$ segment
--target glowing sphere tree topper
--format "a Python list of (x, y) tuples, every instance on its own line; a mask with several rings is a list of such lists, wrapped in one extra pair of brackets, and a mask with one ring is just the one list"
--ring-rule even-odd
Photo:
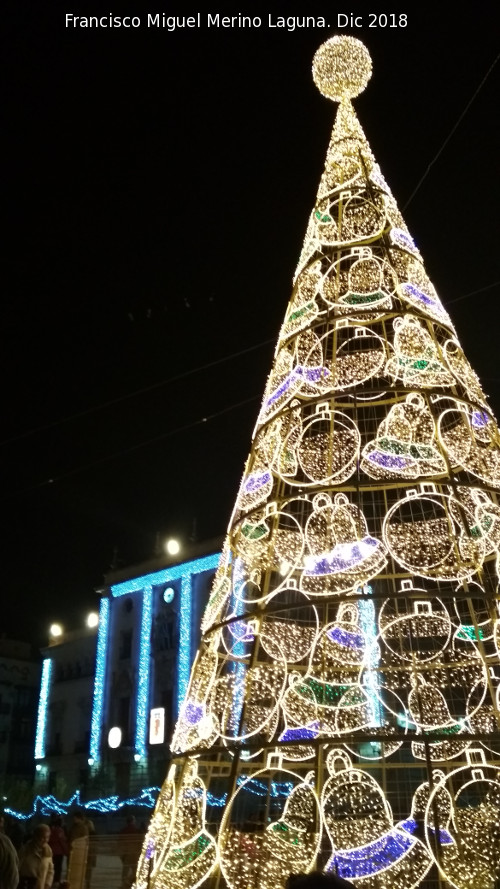
[(355, 97), (364, 91), (372, 73), (372, 65), (369, 53), (363, 43), (355, 38), (348, 36), (335, 36), (324, 43), (316, 52), (313, 62), (313, 78), (316, 85), (322, 94), (333, 101), (338, 102)]

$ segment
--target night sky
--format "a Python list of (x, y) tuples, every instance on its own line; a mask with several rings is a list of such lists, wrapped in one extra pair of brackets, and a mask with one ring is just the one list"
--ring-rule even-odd
[[(329, 26), (291, 31), (268, 27), (268, 16), (285, 12), (274, 6), (213, 7), (213, 13), (260, 15), (261, 28), (208, 29), (203, 14), (201, 30), (146, 29), (147, 12), (196, 14), (199, 8), (150, 9), (144, 4), (65, 4), (19, 4), (7, 53), (7, 110), (3, 133), (9, 236), (4, 242), (3, 432), (1, 446), (3, 517), (2, 632), (43, 645), (52, 619), (76, 628), (97, 601), (96, 592), (116, 553), (121, 567), (152, 556), (156, 534), (202, 539), (223, 534), (230, 515), (323, 164), (335, 109), (312, 84), (311, 61), (317, 46), (338, 30), (336, 5), (303, 3), (297, 14), (324, 15)], [(500, 414), (498, 216), (500, 194), (498, 110), (500, 63), (493, 68), (457, 128), (451, 132), (498, 55), (498, 31), (493, 7), (453, 18), (440, 7), (400, 6), (408, 16), (407, 28), (369, 28), (369, 12), (391, 12), (381, 4), (358, 4), (353, 10), (365, 26), (341, 31), (363, 39), (371, 52), (375, 74), (355, 104), (364, 130), (422, 254), (431, 278), (455, 322), (462, 345)], [(65, 13), (140, 15), (140, 29), (65, 29)], [(405, 204), (431, 163), (430, 170), (406, 209)]]

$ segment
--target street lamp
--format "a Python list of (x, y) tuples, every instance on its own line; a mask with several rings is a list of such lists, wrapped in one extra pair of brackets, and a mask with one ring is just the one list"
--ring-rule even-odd
[(166, 552), (170, 555), (177, 555), (180, 551), (180, 544), (176, 539), (170, 538), (165, 545)]
[(117, 749), (120, 745), (122, 740), (122, 732), (120, 727), (114, 725), (110, 730), (108, 734), (108, 743), (109, 747), (113, 749)]

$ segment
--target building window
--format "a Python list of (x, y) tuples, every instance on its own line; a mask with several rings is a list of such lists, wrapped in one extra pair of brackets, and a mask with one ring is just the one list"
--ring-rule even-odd
[(21, 741), (28, 741), (31, 739), (33, 732), (32, 723), (31, 719), (27, 717), (24, 717), (19, 720), (18, 725), (17, 738)]
[(132, 629), (128, 630), (122, 630), (120, 634), (120, 640), (119, 655), (120, 659), (130, 659), (132, 652)]
[(161, 703), (165, 710), (165, 734), (167, 738), (170, 736), (173, 726), (173, 692), (172, 688), (162, 690)]
[(129, 728), (130, 710), (130, 696), (119, 698), (118, 715), (118, 725), (121, 727), (123, 740), (127, 745), (128, 741)]
[(7, 715), (10, 713), (11, 707), (10, 703), (6, 702), (2, 702), (2, 698), (0, 694), (0, 715)]
[(16, 698), (17, 698), (16, 703), (17, 707), (21, 708), (25, 708), (29, 706), (31, 702), (32, 698), (32, 693), (30, 688), (24, 687), (20, 687), (17, 689)]

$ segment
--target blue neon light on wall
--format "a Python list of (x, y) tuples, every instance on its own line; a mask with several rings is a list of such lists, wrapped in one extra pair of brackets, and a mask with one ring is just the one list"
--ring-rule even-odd
[(46, 725), (47, 719), (47, 708), (49, 695), (52, 663), (52, 658), (44, 658), (42, 666), (41, 686), (38, 709), (34, 757), (36, 759), (43, 759), (45, 755)]
[(153, 589), (151, 585), (147, 585), (144, 589), (143, 596), (139, 662), (137, 700), (135, 744), (135, 752), (142, 756), (146, 754), (146, 744), (149, 690), (149, 661), (152, 619)]
[[(76, 790), (67, 801), (58, 800), (51, 794), (43, 796), (37, 795), (29, 812), (24, 813), (5, 807), (3, 812), (20, 820), (27, 820), (38, 814), (46, 817), (53, 814), (64, 815), (69, 814), (69, 810), (74, 806), (101, 813), (114, 812), (133, 806), (153, 808), (161, 788), (154, 786), (142, 788), (133, 798), (121, 797), (117, 794), (107, 797), (103, 797), (85, 802), (82, 798), (80, 790)], [(253, 779), (246, 784), (246, 791), (259, 796), (269, 795), (273, 798), (288, 797), (293, 789), (293, 782), (270, 782), (270, 791), (267, 783)], [(227, 792), (217, 797), (208, 790), (207, 795), (207, 805), (215, 807), (223, 807), (227, 800)], [(417, 823), (408, 818), (401, 827), (405, 830), (413, 832)], [(238, 788), (247, 781), (248, 776), (240, 775), (237, 781)], [(201, 791), (198, 787), (193, 793), (196, 799), (201, 797)], [(440, 835), (450, 836), (447, 832), (441, 831)], [(449, 838), (442, 841), (449, 842)]]
[(89, 754), (96, 761), (99, 757), (102, 728), (102, 713), (104, 698), (104, 685), (109, 624), (109, 608), (110, 602), (108, 598), (101, 598), (99, 616), (99, 622), (96, 657), (96, 665), (91, 726), (91, 730)]
[[(379, 684), (378, 675), (378, 670), (380, 658), (380, 650), (376, 643), (377, 637), (377, 629), (374, 605), (372, 600), (363, 599), (359, 603), (360, 626), (365, 636), (367, 657), (364, 679), (365, 690), (370, 700), (371, 708), (371, 715), (370, 726), (376, 727), (382, 725), (381, 703), (377, 692)], [(363, 593), (370, 595), (374, 592), (371, 585), (367, 584), (363, 588)]]
[[(139, 649), (139, 675), (137, 692), (136, 711), (135, 753), (144, 756), (147, 750), (146, 744), (148, 723), (150, 672), (150, 647), (153, 612), (153, 587), (181, 580), (181, 589), (179, 623), (179, 648), (177, 670), (177, 708), (179, 709), (188, 688), (191, 660), (192, 582), (194, 576), (218, 567), (220, 553), (215, 554), (172, 566), (162, 570), (116, 584), (111, 587), (111, 594), (114, 598), (139, 592), (143, 594), (140, 642)], [(101, 623), (99, 629), (96, 663), (96, 682), (94, 690), (90, 753), (96, 762), (99, 758), (101, 739), (108, 637), (108, 614), (106, 620), (106, 630), (101, 633)], [(99, 694), (96, 690), (99, 682)], [(109, 599), (104, 599), (109, 605)]]

